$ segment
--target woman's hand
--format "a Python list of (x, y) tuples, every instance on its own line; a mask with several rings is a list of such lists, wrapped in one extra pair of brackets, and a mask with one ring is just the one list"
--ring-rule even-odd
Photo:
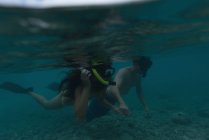
[(81, 71), (81, 79), (85, 87), (90, 87), (91, 85), (90, 78), (91, 76), (91, 72), (89, 70), (82, 68)]

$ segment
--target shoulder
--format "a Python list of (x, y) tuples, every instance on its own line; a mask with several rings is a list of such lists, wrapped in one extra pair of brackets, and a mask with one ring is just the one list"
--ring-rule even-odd
[(118, 70), (117, 74), (115, 76), (116, 79), (120, 79), (124, 77), (125, 76), (127, 72), (126, 68), (120, 68), (122, 69)]
[(121, 74), (125, 75), (123, 74), (128, 74), (130, 72), (130, 68), (128, 67), (123, 68), (119, 69), (119, 70), (117, 74), (123, 75)]
[(118, 81), (122, 82), (122, 81), (130, 79), (132, 76), (130, 75), (132, 75), (129, 67), (125, 67), (125, 68), (120, 69), (117, 73), (115, 77), (116, 82), (120, 82)]

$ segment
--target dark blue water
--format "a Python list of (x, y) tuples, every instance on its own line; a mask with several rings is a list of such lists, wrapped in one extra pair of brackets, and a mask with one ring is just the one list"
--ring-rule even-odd
[[(20, 9), (12, 9), (0, 8), (0, 21), (0, 82), (9, 81), (15, 82), (25, 87), (33, 87), (35, 91), (48, 98), (54, 97), (57, 93), (47, 88), (47, 85), (53, 82), (59, 82), (65, 75), (66, 69), (63, 57), (70, 56), (71, 59), (81, 61), (89, 58), (89, 52), (96, 52), (101, 55), (105, 54), (112, 58), (116, 69), (131, 65), (130, 58), (135, 55), (146, 55), (151, 57), (153, 65), (149, 71), (147, 77), (143, 79), (142, 84), (144, 96), (151, 111), (152, 117), (148, 119), (144, 117), (144, 113), (141, 105), (137, 98), (134, 90), (124, 97), (131, 111), (131, 115), (127, 117), (121, 116), (111, 112), (107, 115), (97, 119), (89, 123), (79, 124), (75, 122), (72, 106), (56, 110), (45, 110), (39, 105), (28, 95), (16, 94), (0, 89), (0, 140), (22, 140), (27, 139), (42, 140), (65, 140), (69, 139), (82, 140), (95, 140), (116, 139), (136, 140), (140, 139), (147, 140), (208, 140), (209, 124), (209, 89), (208, 85), (209, 81), (209, 46), (208, 26), (209, 24), (209, 3), (205, 0), (198, 0), (173, 1), (172, 0), (155, 2), (144, 4), (105, 8), (65, 9), (32, 10)], [(181, 123), (181, 119), (189, 119), (188, 123)], [(179, 117), (180, 123), (174, 120)]]

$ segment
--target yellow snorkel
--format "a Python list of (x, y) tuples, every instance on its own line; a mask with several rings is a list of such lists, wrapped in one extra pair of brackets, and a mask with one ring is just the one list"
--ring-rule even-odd
[(97, 79), (99, 81), (104, 85), (109, 85), (109, 81), (104, 80), (99, 74), (94, 67), (93, 69), (92, 67), (92, 72)]
[(91, 69), (93, 74), (98, 81), (102, 84), (107, 86), (110, 85), (115, 85), (117, 84), (113, 81), (104, 80), (97, 71), (94, 67), (95, 66), (103, 64), (102, 62), (97, 63), (99, 62), (96, 63), (94, 60), (92, 64), (93, 65)]

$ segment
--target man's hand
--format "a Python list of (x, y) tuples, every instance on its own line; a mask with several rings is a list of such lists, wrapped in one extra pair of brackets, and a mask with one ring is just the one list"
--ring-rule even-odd
[(128, 108), (125, 104), (121, 104), (118, 109), (118, 113), (119, 112), (124, 115), (127, 115), (125, 116), (129, 115), (129, 109)]

